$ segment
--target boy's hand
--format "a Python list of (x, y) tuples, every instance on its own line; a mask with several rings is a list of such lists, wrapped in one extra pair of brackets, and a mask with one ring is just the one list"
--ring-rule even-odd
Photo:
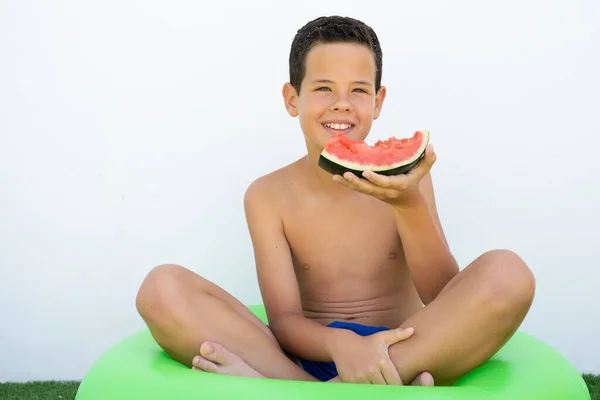
[(368, 336), (360, 336), (350, 331), (344, 331), (335, 337), (330, 348), (330, 352), (332, 359), (336, 364), (340, 380), (345, 383), (358, 383), (392, 385), (403, 385), (402, 381), (396, 368), (389, 356), (388, 349), (390, 345), (407, 339), (414, 334), (414, 328), (397, 329), (384, 331)]
[(334, 175), (333, 180), (348, 188), (377, 198), (395, 207), (401, 207), (408, 206), (413, 198), (419, 194), (419, 182), (430, 170), (436, 160), (432, 145), (428, 145), (424, 156), (414, 168), (406, 174), (391, 176), (380, 175), (372, 171), (367, 171), (363, 172), (363, 177), (367, 179), (362, 179), (349, 172), (345, 173), (343, 177), (339, 175)]

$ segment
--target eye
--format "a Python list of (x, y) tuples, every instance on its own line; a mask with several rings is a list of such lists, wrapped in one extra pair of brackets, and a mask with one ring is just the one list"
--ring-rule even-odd
[(365, 90), (360, 88), (358, 88), (353, 90), (358, 91), (359, 91), (366, 94), (369, 93)]
[(314, 90), (316, 91), (320, 91), (329, 90), (329, 88), (327, 87), (320, 87)]

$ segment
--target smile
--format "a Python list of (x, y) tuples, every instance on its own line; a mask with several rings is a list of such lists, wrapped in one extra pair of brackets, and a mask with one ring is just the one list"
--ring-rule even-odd
[(329, 132), (334, 134), (337, 133), (342, 133), (347, 134), (354, 126), (353, 124), (349, 123), (325, 123), (321, 125)]

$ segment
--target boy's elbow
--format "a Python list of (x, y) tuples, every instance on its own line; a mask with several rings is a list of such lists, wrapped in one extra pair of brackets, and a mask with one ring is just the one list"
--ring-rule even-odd
[(293, 312), (283, 312), (269, 317), (269, 325), (271, 329), (277, 337), (277, 332), (284, 334), (290, 327), (294, 326), (294, 319), (301, 315), (297, 313)]
[(290, 335), (297, 324), (295, 320), (299, 317), (303, 317), (295, 313), (283, 313), (273, 317), (269, 318), (269, 327), (278, 342), (284, 350), (289, 351), (290, 349)]
[(440, 268), (435, 280), (428, 285), (427, 285), (420, 291), (419, 295), (424, 305), (431, 303), (435, 299), (460, 271), (458, 265), (453, 257), (451, 262), (447, 263), (443, 268)]

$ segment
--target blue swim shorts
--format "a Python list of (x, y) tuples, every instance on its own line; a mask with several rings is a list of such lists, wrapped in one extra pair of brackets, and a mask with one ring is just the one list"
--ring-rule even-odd
[[(327, 381), (337, 376), (338, 374), (336, 366), (334, 362), (319, 362), (301, 359), (296, 360), (304, 370), (321, 381)], [(389, 330), (387, 327), (377, 327), (345, 322), (335, 321), (327, 326), (332, 328), (345, 329), (350, 330), (361, 336), (369, 336), (378, 332)]]

